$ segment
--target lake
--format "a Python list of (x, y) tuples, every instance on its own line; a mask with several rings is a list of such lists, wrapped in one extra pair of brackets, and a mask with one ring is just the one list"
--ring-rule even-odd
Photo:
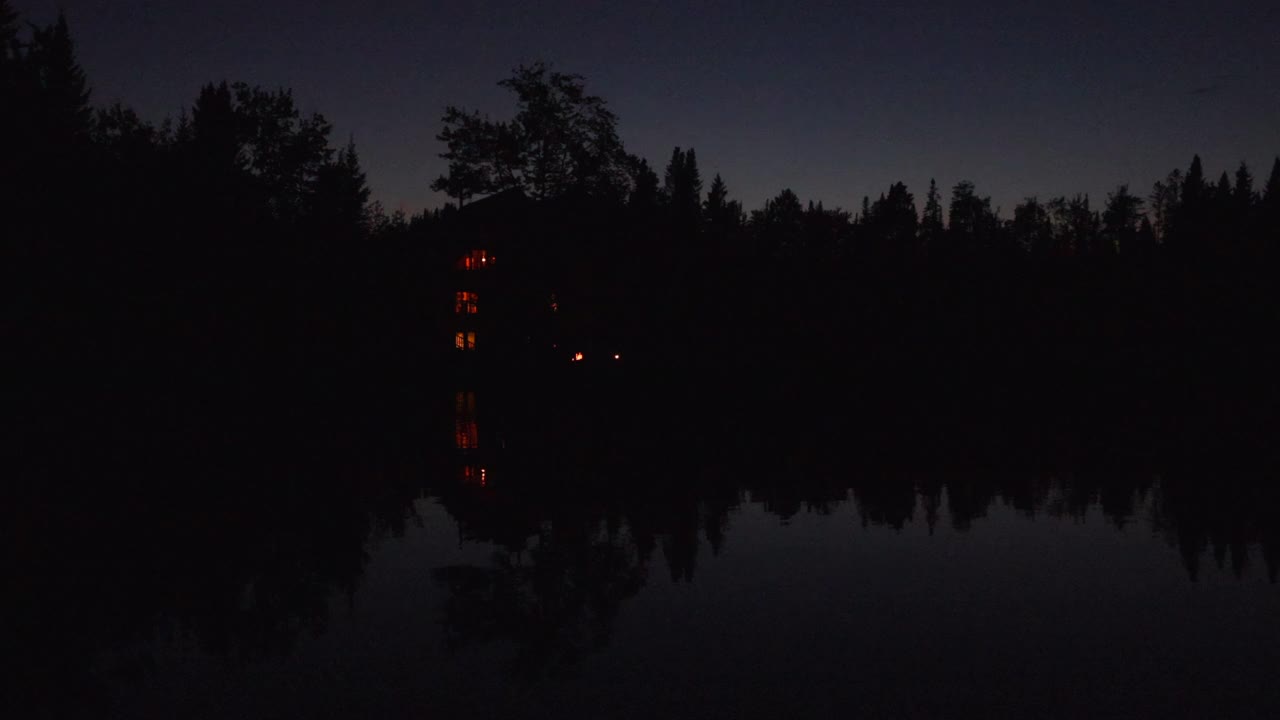
[(394, 447), (356, 445), (341, 456), (271, 458), (241, 469), (178, 473), (129, 495), (103, 486), (131, 482), (123, 476), (24, 509), (16, 571), (26, 578), (7, 623), (26, 661), (16, 676), (32, 691), (49, 691), (48, 716), (189, 717), (728, 717), (857, 715), (875, 717), (1276, 717), (1280, 712), (1280, 524), (1274, 519), (1280, 487), (1267, 476), (1238, 471), (1115, 469), (1070, 472), (977, 467), (901, 469), (865, 464), (800, 440), (831, 429), (811, 412), (753, 436), (697, 432), (694, 426), (737, 427), (731, 418), (695, 413), (653, 435), (577, 408), (545, 409), (538, 433), (513, 411), (466, 390), (447, 394)]

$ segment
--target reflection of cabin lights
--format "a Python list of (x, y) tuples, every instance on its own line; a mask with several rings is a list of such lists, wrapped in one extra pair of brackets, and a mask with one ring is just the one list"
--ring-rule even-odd
[(583, 360), (583, 353), (577, 351), (572, 359), (575, 363)]

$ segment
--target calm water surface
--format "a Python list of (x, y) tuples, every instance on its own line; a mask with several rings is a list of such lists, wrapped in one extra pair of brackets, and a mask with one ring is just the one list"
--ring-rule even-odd
[(405, 523), (373, 524), (352, 577), (338, 581), (311, 572), (324, 606), (298, 608), (262, 575), (245, 583), (217, 628), (166, 615), (134, 650), (98, 659), (98, 673), (120, 673), (125, 658), (144, 657), (144, 667), (112, 687), (120, 714), (176, 717), (577, 716), (603, 717), (822, 716), (860, 712), (871, 716), (1274, 717), (1280, 710), (1280, 586), (1275, 585), (1278, 539), (1255, 500), (1275, 497), (1248, 484), (1173, 479), (963, 478), (740, 483), (534, 490), (464, 460), (453, 479), (433, 485), (404, 508)]

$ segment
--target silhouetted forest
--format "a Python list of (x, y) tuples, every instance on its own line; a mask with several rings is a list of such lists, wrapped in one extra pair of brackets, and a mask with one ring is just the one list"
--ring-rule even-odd
[(439, 504), (465, 541), (490, 545), (489, 561), (428, 568), (446, 600), (436, 609), (450, 650), (497, 643), (512, 651), (506, 673), (533, 680), (604, 648), (628, 602), (657, 580), (691, 584), (734, 538), (734, 518), (756, 506), (781, 523), (853, 508), (862, 527), (969, 533), (1000, 506), (1034, 517), (1094, 519), (1159, 535), (1196, 583), (1215, 565), (1240, 579), (1280, 577), (1280, 486), (1267, 474), (1280, 459), (1280, 168), (1206, 167), (1198, 155), (1145, 190), (1121, 184), (1105, 196), (1028, 197), (1006, 214), (969, 179), (912, 189), (897, 181), (851, 210), (803, 199), (787, 188), (754, 210), (733, 198), (732, 178), (703, 178), (696, 148), (680, 146), (653, 164), (623, 147), (615, 115), (582, 77), (533, 63), (500, 82), (516, 108), (507, 119), (449, 106), (438, 127), (448, 169), (430, 186), (453, 201), (415, 214), (387, 213), (373, 198), (356, 144), (282, 88), (212, 80), (174, 118), (146, 119), (124, 105), (96, 106), (67, 21), (32, 27), (0, 0), (0, 226), (6, 296), (0, 323), (12, 369), (5, 402), (13, 421), (0, 444), (11, 481), (0, 499), (3, 573), (21, 584), (1, 618), (16, 703), (37, 699), (42, 716), (99, 715), (155, 667), (156, 639), (165, 635), (228, 662), (286, 655), (306, 634), (323, 632), (338, 601), (355, 598), (377, 543), (409, 533), (426, 502)]
[[(21, 377), (11, 401), (21, 429), (11, 437), (31, 474), (77, 458), (211, 457), (258, 442), (311, 444), (371, 431), (421, 401), (414, 391), (442, 385), (538, 382), (567, 375), (569, 345), (615, 347), (626, 357), (626, 381), (675, 396), (702, 394), (727, 408), (745, 403), (784, 410), (794, 397), (822, 397), (833, 433), (943, 449), (1002, 448), (1034, 442), (1169, 450), (1208, 457), (1268, 454), (1277, 404), (1277, 270), (1280, 266), (1280, 158), (1260, 184), (1244, 164), (1214, 180), (1199, 158), (1155, 183), (1148, 196), (1123, 184), (1105, 197), (1028, 198), (1003, 217), (969, 180), (925, 189), (923, 203), (900, 181), (853, 212), (804, 201), (788, 189), (748, 213), (721, 176), (703, 180), (694, 148), (675, 148), (662, 173), (624, 148), (606, 101), (587, 91), (584, 79), (540, 64), (520, 67), (500, 83), (515, 99), (516, 115), (499, 121), (462, 108), (447, 108), (440, 133), (448, 169), (432, 186), (459, 202), (412, 216), (385, 213), (373, 202), (354, 142), (335, 140), (325, 117), (302, 111), (289, 91), (216, 81), (198, 89), (191, 107), (157, 125), (123, 106), (95, 107), (66, 21), (25, 30), (6, 2), (0, 5), (0, 136), (6, 141), (0, 189), (9, 296), (2, 323)], [(503, 318), (494, 322), (497, 352), (461, 370), (453, 343), (456, 258), (487, 233), (506, 233)]]

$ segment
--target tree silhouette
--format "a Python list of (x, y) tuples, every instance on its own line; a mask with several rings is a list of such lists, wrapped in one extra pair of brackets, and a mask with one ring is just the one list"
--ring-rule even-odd
[(1253, 185), (1253, 178), (1246, 163), (1242, 161), (1235, 174), (1235, 182), (1232, 192), (1235, 212), (1243, 214), (1248, 212), (1251, 206), (1256, 200)]
[(740, 201), (728, 200), (728, 188), (718, 172), (714, 177), (703, 206), (703, 216), (706, 222), (706, 231), (714, 247), (723, 248), (740, 229), (743, 223), (743, 211)]
[(247, 162), (243, 153), (240, 123), (229, 84), (224, 81), (216, 85), (210, 84), (202, 88), (192, 109), (189, 135), (191, 156), (200, 173), (216, 181), (232, 182), (237, 175), (247, 170)]
[(1061, 255), (1087, 255), (1095, 250), (1101, 222), (1099, 216), (1090, 209), (1089, 195), (1077, 195), (1068, 200), (1062, 197), (1053, 199), (1049, 204), (1049, 209), (1055, 228), (1056, 244)]
[(874, 243), (881, 246), (882, 253), (908, 257), (915, 256), (918, 220), (914, 198), (903, 183), (897, 182), (890, 186), (887, 195), (882, 195), (869, 209), (868, 228)]
[(333, 153), (327, 141), (332, 127), (322, 115), (314, 114), (304, 117), (297, 108), (290, 90), (268, 91), (237, 82), (233, 87), (240, 151), (261, 192), (267, 197), (270, 210), (274, 217), (285, 222), (296, 222), (302, 216), (308, 188), (315, 182), (323, 167), (330, 163)]
[(931, 178), (920, 224), (921, 238), (929, 252), (935, 252), (940, 246), (944, 232), (942, 207), (936, 181)]
[(1266, 246), (1274, 251), (1280, 249), (1280, 156), (1274, 159), (1272, 168), (1265, 186), (1261, 203), (1262, 223)]
[(696, 231), (701, 218), (702, 184), (694, 149), (684, 151), (677, 147), (673, 151), (664, 175), (664, 181), (662, 194), (677, 232), (689, 236)]
[(757, 239), (757, 244), (767, 252), (794, 252), (799, 250), (803, 243), (805, 210), (798, 197), (793, 191), (788, 188), (781, 191), (776, 197), (766, 201), (764, 207), (751, 213), (750, 226)]
[(39, 95), (38, 106), (42, 112), (38, 122), (52, 148), (61, 143), (77, 143), (87, 139), (92, 119), (92, 111), (89, 105), (90, 94), (85, 73), (77, 62), (73, 43), (65, 16), (60, 13), (54, 25), (35, 30), (25, 59), (33, 73)]
[(1046, 258), (1052, 255), (1054, 246), (1053, 225), (1047, 208), (1034, 197), (1029, 197), (1015, 207), (1012, 228), (1014, 241), (1037, 258)]
[(848, 213), (839, 208), (827, 210), (820, 201), (815, 205), (811, 200), (803, 216), (802, 247), (811, 254), (827, 257), (834, 255), (838, 248), (846, 242), (851, 219)]
[(1152, 192), (1149, 198), (1152, 211), (1152, 223), (1154, 232), (1158, 240), (1162, 242), (1169, 242), (1170, 228), (1173, 223), (1181, 201), (1181, 196), (1183, 177), (1180, 169), (1174, 169), (1168, 175), (1165, 180), (1154, 183)]
[(1176, 241), (1176, 247), (1186, 256), (1204, 252), (1207, 248), (1206, 237), (1211, 216), (1210, 208), (1212, 197), (1206, 182), (1201, 160), (1198, 154), (1193, 157), (1192, 163), (1183, 179), (1179, 194), (1179, 202), (1173, 222), (1173, 236)]
[(616, 131), (616, 118), (602, 98), (586, 93), (582, 76), (554, 71), (542, 63), (519, 67), (499, 85), (515, 94), (517, 113), (509, 122), (495, 122), (477, 113), (448, 107), (442, 121), (444, 127), (438, 137), (448, 148), (440, 157), (449, 161), (449, 172), (432, 183), (432, 187), (464, 202), (471, 197), (486, 195), (509, 189), (519, 189), (535, 199), (549, 199), (575, 193), (621, 200), (627, 187), (628, 159)]
[(658, 207), (659, 195), (659, 179), (646, 160), (632, 155), (630, 159), (631, 185), (628, 201), (629, 208), (646, 213), (655, 213)]
[(991, 209), (990, 197), (977, 197), (974, 184), (969, 181), (963, 181), (954, 186), (949, 208), (948, 223), (948, 232), (953, 246), (962, 251), (970, 251), (988, 247), (994, 239), (996, 227), (996, 218)]
[(1133, 250), (1136, 243), (1142, 216), (1143, 201), (1130, 193), (1127, 185), (1121, 185), (1112, 193), (1108, 194), (1106, 207), (1102, 215), (1103, 226), (1099, 248), (1100, 252), (1111, 254)]
[(361, 168), (353, 139), (334, 160), (326, 162), (317, 169), (315, 179), (308, 192), (307, 219), (317, 232), (348, 241), (360, 239), (368, 232), (370, 224), (368, 203), (370, 195), (365, 174)]

